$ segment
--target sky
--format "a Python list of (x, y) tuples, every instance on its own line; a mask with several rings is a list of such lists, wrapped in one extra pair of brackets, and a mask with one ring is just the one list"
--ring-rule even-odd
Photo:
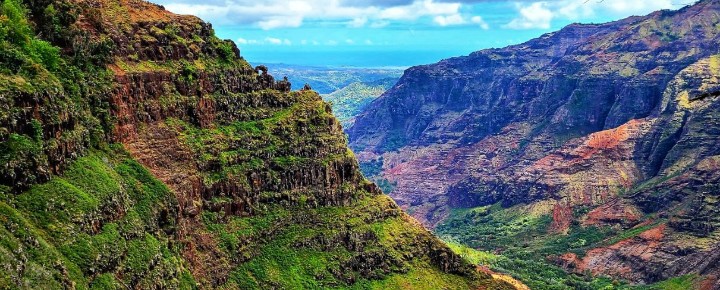
[(271, 0), (150, 0), (175, 13), (195, 15), (212, 23), (218, 37), (235, 41), (244, 57), (252, 63), (280, 63), (313, 66), (390, 67), (404, 67), (435, 62), (448, 57), (464, 55), (481, 49), (506, 46), (523, 42), (572, 23), (598, 23), (616, 20), (634, 15), (644, 15), (659, 9), (676, 9), (692, 4), (695, 0), (548, 0), (544, 1), (522, 0)]

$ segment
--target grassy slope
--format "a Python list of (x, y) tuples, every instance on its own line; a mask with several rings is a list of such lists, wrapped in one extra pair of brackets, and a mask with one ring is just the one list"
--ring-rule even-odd
[[(475, 264), (489, 265), (492, 270), (509, 274), (525, 283), (532, 289), (693, 289), (694, 284), (699, 282), (696, 276), (684, 276), (645, 286), (631, 286), (626, 283), (602, 277), (595, 278), (573, 274), (569, 274), (559, 267), (546, 260), (546, 257), (571, 252), (581, 255), (588, 250), (600, 246), (613, 244), (621, 240), (633, 237), (654, 226), (656, 224), (620, 231), (610, 228), (582, 227), (576, 224), (572, 225), (567, 235), (550, 234), (547, 229), (552, 219), (543, 209), (520, 205), (509, 208), (503, 208), (497, 203), (496, 205), (467, 209), (455, 209), (447, 221), (438, 227), (436, 232), (451, 245), (454, 251)], [(575, 212), (574, 215), (581, 216), (583, 212)], [(502, 249), (499, 253), (487, 252)]]
[[(141, 288), (160, 287), (186, 289), (195, 288), (195, 283), (180, 255), (172, 234), (175, 230), (172, 212), (176, 206), (173, 194), (140, 165), (119, 148), (93, 152), (73, 163), (64, 174), (16, 196), (3, 191), (0, 212), (4, 227), (0, 228), (0, 288), (59, 288), (70, 285), (83, 289), (118, 289), (130, 284)], [(258, 255), (234, 270), (224, 288), (247, 288), (278, 287), (286, 289), (336, 287), (358, 289), (469, 289), (472, 285), (466, 278), (441, 272), (424, 258), (408, 263), (401, 262), (415, 245), (417, 236), (426, 235), (420, 227), (408, 227), (407, 217), (403, 215), (373, 222), (392, 201), (381, 195), (364, 197), (351, 206), (308, 209), (301, 207), (273, 207), (254, 217), (222, 217), (218, 213), (205, 212), (202, 218), (209, 231), (219, 237), (224, 251), (242, 254), (247, 241), (271, 228), (278, 232), (273, 239), (257, 245)], [(352, 257), (355, 253), (344, 247), (323, 246), (314, 241), (319, 237), (332, 237), (348, 232), (377, 236), (379, 243), (368, 245), (364, 252), (385, 255), (384, 259), (397, 261), (398, 273), (387, 275), (380, 269), (374, 269), (381, 280), (366, 280), (348, 272), (348, 278), (358, 280), (351, 286), (334, 278), (331, 273), (343, 259)]]
[[(276, 287), (288, 289), (335, 287), (357, 289), (429, 289), (433, 288), (456, 289), (474, 288), (476, 283), (460, 276), (444, 273), (431, 263), (426, 253), (418, 252), (429, 243), (436, 243), (429, 233), (400, 211), (387, 196), (371, 194), (360, 189), (354, 184), (344, 184), (342, 191), (352, 191), (352, 204), (340, 207), (316, 207), (318, 193), (304, 190), (288, 192), (262, 192), (262, 199), (288, 200), (279, 204), (262, 205), (253, 217), (239, 217), (220, 212), (203, 211), (201, 219), (208, 232), (219, 241), (222, 251), (229, 256), (244, 260), (230, 273), (230, 279), (223, 287), (244, 289)], [(201, 167), (214, 168), (203, 173), (206, 185), (230, 179), (243, 183), (247, 174), (258, 173), (279, 176), (289, 169), (309, 168), (354, 160), (353, 153), (346, 149), (344, 136), (326, 131), (325, 125), (331, 116), (326, 105), (315, 92), (295, 92), (287, 96), (293, 104), (287, 108), (277, 108), (267, 114), (267, 118), (251, 121), (238, 121), (208, 129), (200, 129), (188, 123), (174, 119), (166, 123), (180, 133), (181, 138), (196, 155)], [(309, 152), (323, 152), (320, 159), (305, 155)], [(211, 203), (222, 204), (232, 199), (215, 198)], [(289, 128), (304, 128), (300, 132)], [(241, 149), (231, 144), (243, 144)]]
[(170, 217), (176, 206), (173, 194), (139, 164), (131, 159), (120, 149), (108, 149), (103, 151), (94, 151), (74, 162), (62, 176), (52, 178), (49, 182), (33, 186), (27, 191), (18, 195), (3, 194), (3, 200), (0, 204), (0, 219), (4, 220), (0, 241), (2, 257), (0, 261), (0, 276), (9, 278), (1, 282), (0, 288), (14, 288), (55, 289), (71, 285), (83, 289), (87, 287), (101, 289), (133, 285), (143, 288), (155, 286), (185, 289), (193, 288), (195, 284), (173, 244), (174, 220)]

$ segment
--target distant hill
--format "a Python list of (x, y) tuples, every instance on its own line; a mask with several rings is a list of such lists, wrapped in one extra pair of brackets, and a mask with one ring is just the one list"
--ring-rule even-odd
[(270, 68), (269, 72), (276, 77), (281, 79), (286, 75), (293, 85), (291, 89), (300, 89), (307, 83), (316, 91), (321, 94), (329, 94), (346, 87), (353, 83), (360, 82), (372, 82), (389, 78), (399, 79), (403, 72), (404, 68), (360, 68), (338, 67), (316, 67), (282, 64), (267, 64)]
[(353, 122), (356, 115), (363, 111), (366, 106), (376, 99), (396, 83), (398, 79), (394, 78), (388, 78), (369, 82), (356, 82), (349, 85), (328, 95), (323, 95), (324, 99), (332, 104), (334, 114), (340, 121), (344, 128), (348, 128)]

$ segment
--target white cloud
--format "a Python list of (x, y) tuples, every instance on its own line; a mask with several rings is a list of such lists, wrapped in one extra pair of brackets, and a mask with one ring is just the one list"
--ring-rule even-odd
[(603, 13), (615, 16), (622, 17), (633, 15), (644, 15), (653, 11), (664, 9), (671, 9), (680, 4), (677, 0), (635, 0), (631, 1), (625, 0), (612, 0), (596, 1), (574, 0), (565, 0), (557, 3), (555, 9), (558, 14), (568, 19), (574, 20), (593, 16), (599, 13)]
[(435, 16), (433, 19), (434, 22), (439, 25), (442, 26), (461, 25), (466, 23), (466, 21), (461, 15), (457, 14), (456, 14), (445, 16), (441, 15)]
[(357, 28), (365, 26), (368, 21), (368, 18), (366, 17), (358, 17), (360, 18), (355, 18), (352, 20), (348, 22), (348, 26), (353, 28)]
[(351, 44), (349, 45), (355, 44), (355, 41), (351, 39), (346, 39), (345, 42), (347, 44)]
[(196, 4), (173, 3), (169, 3), (164, 5), (167, 9), (175, 13), (181, 14), (185, 14), (194, 15), (211, 19), (220, 18), (225, 16), (226, 12), (226, 7), (212, 5)]
[(558, 1), (539, 1), (524, 5), (520, 4), (516, 4), (519, 15), (505, 26), (506, 28), (519, 29), (548, 29), (553, 20), (560, 18), (576, 21), (599, 15), (610, 15), (616, 17), (625, 17), (633, 15), (644, 15), (656, 10), (677, 8), (678, 5), (685, 4), (682, 0), (607, 0), (600, 1), (594, 0), (560, 0)]
[(484, 20), (481, 16), (474, 16), (471, 18), (471, 22), (478, 25), (481, 29), (486, 30), (490, 29), (490, 26)]
[(414, 1), (411, 5), (386, 8), (380, 11), (379, 18), (391, 20), (414, 20), (424, 16), (449, 15), (458, 14), (461, 7), (461, 3), (437, 3), (431, 0)]
[(603, 8), (610, 12), (617, 14), (627, 15), (631, 14), (638, 15), (646, 14), (653, 11), (661, 9), (669, 9), (674, 8), (673, 1), (669, 0), (635, 0), (631, 1), (621, 0), (606, 0), (605, 3), (595, 3), (595, 7), (602, 7), (597, 4), (605, 4)]
[(346, 3), (352, 1), (326, 0), (270, 0), (262, 1), (240, 0), (212, 1), (208, 4), (196, 4), (171, 2), (176, 0), (154, 0), (164, 5), (168, 10), (178, 13), (195, 15), (218, 24), (252, 24), (266, 30), (290, 27), (299, 27), (307, 20), (335, 21), (346, 24), (350, 27), (364, 27), (369, 23), (371, 28), (388, 26), (389, 21), (414, 21), (424, 17), (432, 19), (439, 15), (445, 19), (447, 24), (458, 19), (462, 3), (448, 3), (443, 0), (416, 0), (403, 4), (383, 6), (384, 5), (359, 6)]
[(276, 28), (291, 27), (297, 27), (301, 26), (303, 21), (302, 17), (278, 17), (258, 22), (257, 25), (264, 30), (268, 30)]
[[(298, 27), (309, 21), (319, 22), (336, 23), (353, 28), (365, 27), (374, 28), (382, 28), (397, 22), (429, 21), (440, 26), (467, 25), (476, 25), (483, 29), (490, 29), (488, 23), (479, 16), (464, 14), (472, 10), (471, 5), (477, 6), (490, 0), (407, 0), (400, 1), (308, 0), (208, 0), (200, 4), (192, 0), (152, 0), (177, 13), (197, 15), (218, 25), (229, 24), (239, 24), (252, 25), (267, 30)], [(547, 29), (551, 27), (552, 22), (558, 19), (581, 21), (597, 15), (619, 17), (645, 14), (658, 9), (675, 8), (691, 0), (491, 0), (500, 1), (515, 2), (517, 15), (513, 20), (507, 20), (503, 28), (520, 29)]]
[(508, 28), (515, 29), (549, 29), (551, 25), (551, 22), (555, 16), (553, 12), (548, 8), (546, 2), (536, 2), (526, 6), (518, 5), (520, 15), (505, 26)]
[(267, 43), (275, 45), (279, 45), (283, 43), (282, 39), (274, 38), (270, 37), (268, 37), (263, 40)]
[(273, 45), (285, 45), (289, 46), (293, 44), (292, 43), (289, 39), (282, 39), (270, 37), (266, 37), (264, 40), (265, 43)]
[(262, 42), (254, 39), (252, 39), (238, 38), (235, 42), (236, 44), (240, 46), (245, 45), (256, 45), (263, 44)]
[(374, 44), (373, 41), (370, 40), (368, 39), (363, 42), (367, 45), (372, 45)]

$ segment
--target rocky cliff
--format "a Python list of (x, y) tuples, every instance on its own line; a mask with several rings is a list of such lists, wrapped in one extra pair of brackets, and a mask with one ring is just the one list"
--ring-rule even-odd
[[(520, 45), (482, 51), (407, 70), (398, 84), (366, 109), (347, 132), (366, 172), (386, 180), (399, 204), (426, 225), (488, 251), (516, 247), (517, 251), (528, 251), (572, 271), (605, 275), (644, 284), (686, 274), (708, 277), (707, 285), (716, 285), (718, 270), (712, 254), (717, 248), (716, 177), (718, 122), (718, 43), (720, 32), (720, 0), (705, 0), (676, 11), (661, 11), (606, 24), (588, 25), (575, 24)], [(557, 247), (557, 233), (568, 246)], [(513, 216), (518, 212), (525, 214), (525, 219)], [(589, 229), (599, 233), (589, 238)]]
[(87, 288), (107, 289), (282, 288), (447, 288), (508, 287), (473, 268), (406, 214), (359, 173), (358, 165), (328, 104), (314, 91), (291, 91), (288, 80), (275, 80), (264, 67), (250, 67), (233, 43), (216, 38), (210, 25), (194, 17), (174, 15), (159, 6), (136, 0), (55, 0), (33, 1), (4, 0), (0, 9), (0, 195), (0, 288), (34, 289)]

